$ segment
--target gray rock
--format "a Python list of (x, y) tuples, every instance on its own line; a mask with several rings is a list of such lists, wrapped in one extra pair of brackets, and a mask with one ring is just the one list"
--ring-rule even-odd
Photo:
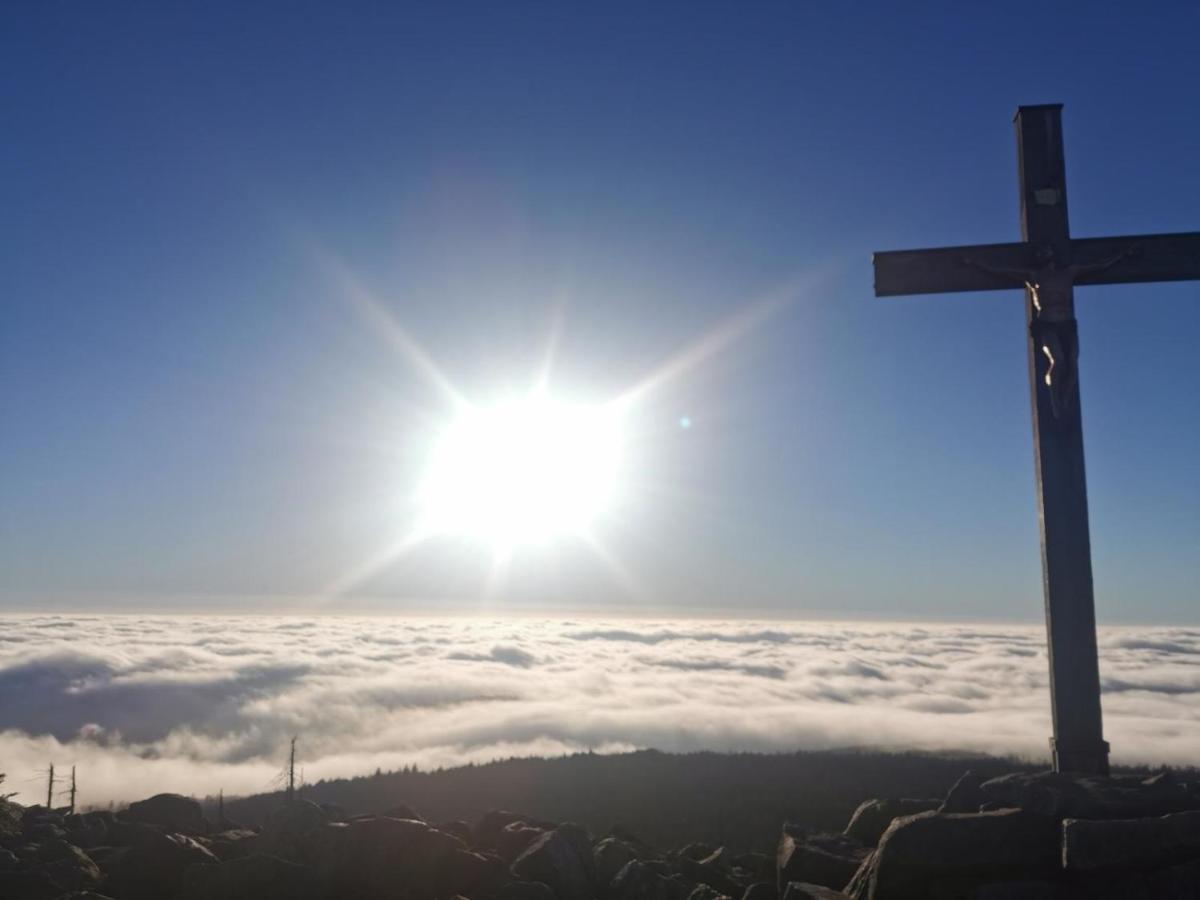
[(639, 858), (640, 854), (634, 846), (616, 837), (606, 837), (594, 846), (592, 853), (594, 870), (597, 884), (602, 890), (607, 889), (624, 866), (631, 861)]
[(713, 845), (702, 842), (694, 842), (688, 844), (676, 851), (676, 855), (697, 861), (699, 861), (711, 856), (718, 849)]
[(526, 848), (512, 864), (512, 873), (522, 880), (543, 882), (552, 889), (559, 900), (592, 900), (595, 893), (595, 879), (589, 838), (578, 826), (562, 825), (552, 831), (545, 833)]
[(701, 883), (696, 886), (688, 895), (687, 900), (733, 900), (730, 896), (707, 884)]
[(866, 846), (874, 847), (893, 819), (936, 809), (941, 805), (941, 801), (934, 799), (873, 799), (861, 803), (853, 814), (843, 833), (847, 836)]
[(251, 845), (257, 852), (302, 864), (308, 864), (316, 852), (316, 847), (329, 821), (327, 811), (318, 804), (304, 800), (297, 800), (290, 804), (275, 810), (269, 815), (261, 833)]
[(184, 835), (153, 832), (155, 836), (128, 848), (123, 854), (105, 859), (106, 889), (123, 900), (158, 900), (175, 895), (182, 886), (184, 874), (192, 865), (216, 864), (218, 860), (212, 853), (195, 840)]
[(130, 852), (130, 847), (117, 847), (108, 846), (90, 849), (87, 854), (94, 860), (104, 873), (109, 873), (115, 870), (122, 858)]
[(257, 851), (260, 844), (260, 836), (255, 831), (247, 829), (229, 829), (211, 836), (208, 840), (208, 848), (222, 861), (248, 856)]
[[(775, 875), (775, 860), (767, 854), (755, 851), (739, 854), (729, 860), (733, 872), (745, 880), (754, 881), (774, 881)], [(776, 889), (773, 882), (771, 887), (772, 893)]]
[(1200, 811), (1188, 811), (1152, 818), (1105, 820), (1066, 819), (1063, 823), (1063, 864), (1067, 869), (1081, 871), (1112, 868), (1150, 869), (1183, 862), (1200, 857)]
[(511, 882), (511, 875), (508, 865), (495, 854), (474, 852), (465, 849), (454, 851), (449, 860), (444, 890), (477, 900), (482, 900), (496, 896), (504, 885)]
[(643, 860), (633, 860), (624, 867), (613, 881), (610, 894), (617, 900), (676, 900), (677, 887), (669, 878), (659, 872), (655, 866)]
[(521, 820), (505, 826), (495, 837), (494, 846), (497, 853), (504, 859), (510, 862), (514, 861), (529, 847), (548, 832), (542, 828), (531, 826)]
[(879, 850), (870, 852), (844, 889), (842, 891), (855, 900), (869, 900), (872, 881), (875, 869), (875, 857)]
[(442, 897), (456, 893), (467, 851), (462, 841), (420, 821), (374, 817), (346, 823), (328, 823), (310, 838), (312, 849), (308, 857), (313, 858), (329, 894), (336, 897), (353, 897), (362, 900), (390, 900), (399, 896)]
[(777, 889), (781, 898), (791, 882), (812, 883), (842, 891), (856, 873), (869, 852), (856, 841), (843, 835), (809, 834), (786, 829), (780, 840), (777, 853)]
[(38, 821), (26, 825), (23, 834), (27, 840), (34, 842), (51, 842), (65, 839), (67, 832), (60, 826), (48, 821)]
[(839, 891), (821, 885), (798, 882), (792, 882), (787, 885), (782, 900), (846, 900), (847, 895)]
[(728, 870), (728, 854), (724, 847), (713, 849), (704, 859), (696, 860), (683, 855), (676, 858), (679, 871), (683, 878), (693, 883), (707, 885), (713, 888), (720, 894), (731, 897), (740, 895), (742, 886), (734, 880)]
[(629, 844), (637, 849), (643, 858), (647, 855), (656, 855), (656, 851), (639, 836), (626, 826), (618, 823), (613, 825), (610, 829), (606, 837), (614, 837)]
[(196, 865), (187, 870), (179, 900), (296, 900), (313, 900), (320, 895), (315, 872), (311, 868), (261, 854), (255, 854), (225, 861), (212, 865)]
[(426, 820), (422, 816), (410, 807), (404, 804), (399, 804), (380, 814), (385, 817), (412, 820), (424, 822)]
[(326, 810), (318, 804), (301, 799), (279, 808), (270, 813), (263, 830), (264, 834), (287, 834), (305, 833), (322, 827), (330, 818)]
[(77, 846), (86, 849), (102, 846), (108, 842), (108, 824), (102, 819), (83, 816), (73, 816), (68, 818), (66, 825), (69, 840)]
[(499, 849), (497, 842), (501, 832), (511, 825), (518, 824), (543, 832), (554, 829), (555, 824), (540, 821), (532, 817), (505, 810), (491, 810), (483, 815), (472, 829), (473, 835), (472, 846), (481, 849)]
[(467, 822), (459, 820), (452, 821), (443, 823), (437, 826), (439, 830), (457, 837), (467, 845), (472, 846), (474, 842), (472, 830), (470, 826)]
[(1015, 808), (1059, 819), (1120, 819), (1158, 816), (1200, 808), (1196, 800), (1181, 783), (1172, 778), (1141, 779), (1130, 777), (1079, 776), (1053, 772), (1041, 772), (1029, 774), (1012, 774), (986, 781), (979, 788), (982, 802), (998, 807)]
[(874, 900), (924, 900), (941, 892), (949, 896), (967, 895), (979, 885), (1002, 880), (1052, 878), (1060, 869), (1060, 828), (1054, 819), (1014, 809), (971, 814), (924, 813), (895, 820), (883, 836), (868, 865), (857, 873), (845, 890), (852, 896)]
[(981, 787), (985, 780), (982, 776), (970, 771), (966, 771), (951, 788), (938, 810), (943, 813), (971, 813), (978, 812), (980, 805), (987, 799), (982, 795)]
[(192, 836), (207, 834), (209, 827), (198, 802), (190, 798), (177, 794), (164, 793), (131, 804), (120, 816), (127, 821), (156, 825), (170, 832)]
[(101, 870), (89, 856), (79, 848), (65, 841), (60, 840), (45, 843), (39, 846), (36, 853), (36, 867), (47, 876), (61, 892), (86, 890), (98, 885), (101, 880)]
[(15, 869), (19, 867), (20, 861), (16, 854), (9, 850), (4, 848), (0, 848), (0, 871), (6, 871)]

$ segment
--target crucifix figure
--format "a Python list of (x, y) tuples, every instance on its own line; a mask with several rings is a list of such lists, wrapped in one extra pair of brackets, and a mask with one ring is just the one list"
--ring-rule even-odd
[(1050, 674), (1053, 733), (1051, 748), (1055, 770), (1091, 774), (1108, 774), (1108, 746), (1103, 737), (1077, 364), (1079, 349), (1073, 292), (1080, 285), (1200, 279), (1200, 232), (1109, 238), (1071, 239), (1068, 228), (1060, 104), (1020, 107), (1016, 115), (1022, 242), (874, 254), (876, 296), (1025, 288), (1027, 338)]
[(1134, 252), (1139, 245), (1135, 244), (1108, 260), (1091, 265), (1063, 265), (1059, 263), (1051, 246), (1034, 247), (1035, 266), (1025, 269), (999, 269), (967, 257), (962, 261), (985, 272), (1012, 279), (1026, 288), (1033, 310), (1030, 326), (1032, 341), (1046, 359), (1046, 371), (1043, 381), (1047, 387), (1053, 415), (1059, 419), (1068, 409), (1077, 385), (1079, 348), (1076, 321), (1073, 314), (1073, 286), (1080, 274), (1104, 271)]

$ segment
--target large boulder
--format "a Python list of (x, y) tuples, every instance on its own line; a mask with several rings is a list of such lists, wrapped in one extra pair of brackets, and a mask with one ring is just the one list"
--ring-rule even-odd
[(492, 845), (500, 857), (511, 863), (517, 859), (527, 849), (548, 832), (543, 828), (529, 825), (522, 821), (516, 821), (508, 824), (496, 834)]
[(1067, 819), (1063, 822), (1063, 864), (1068, 870), (1083, 871), (1114, 868), (1145, 870), (1200, 859), (1200, 811), (1188, 811), (1151, 818), (1104, 820)]
[(718, 848), (714, 845), (704, 842), (692, 842), (674, 851), (677, 856), (697, 861), (705, 859), (711, 856)]
[(253, 855), (227, 860), (215, 865), (199, 865), (191, 867), (185, 874), (184, 885), (178, 900), (297, 900), (315, 900), (319, 895), (319, 886), (313, 870), (307, 867), (262, 854)]
[(686, 881), (707, 886), (716, 890), (719, 894), (727, 896), (739, 896), (743, 886), (736, 882), (729, 871), (729, 852), (723, 847), (714, 849), (708, 848), (710, 852), (705, 856), (699, 859), (684, 855), (676, 856), (675, 863), (679, 872)]
[(111, 818), (90, 814), (68, 816), (65, 821), (68, 840), (75, 845), (84, 849), (89, 849), (105, 845), (108, 841), (108, 832)]
[(616, 900), (679, 900), (677, 885), (652, 864), (641, 860), (633, 860), (624, 867), (611, 884), (611, 896)]
[(159, 826), (167, 831), (192, 836), (207, 834), (209, 827), (199, 802), (179, 794), (164, 793), (131, 804), (120, 816), (125, 820)]
[(512, 873), (522, 880), (543, 882), (552, 889), (559, 900), (594, 900), (596, 883), (589, 835), (579, 826), (564, 824), (544, 834), (527, 847), (512, 864)]
[(269, 815), (261, 833), (253, 845), (258, 852), (303, 864), (313, 856), (316, 842), (329, 820), (328, 812), (318, 804), (304, 800), (298, 800), (275, 810)]
[[(775, 859), (770, 855), (756, 851), (752, 851), (735, 855), (729, 860), (731, 868), (734, 874), (749, 882), (769, 880), (773, 881), (775, 877)], [(774, 884), (771, 890), (775, 890)]]
[(1052, 818), (1011, 809), (971, 814), (948, 814), (929, 812), (894, 820), (881, 839), (878, 847), (846, 887), (846, 893), (861, 900), (921, 900), (933, 896), (966, 896), (979, 885), (1013, 879), (1054, 878), (1060, 870), (1060, 825)]
[(460, 820), (453, 820), (435, 825), (439, 830), (457, 837), (468, 846), (474, 846), (474, 836), (471, 827), (467, 822)]
[(551, 830), (556, 826), (552, 823), (547, 823), (525, 815), (505, 810), (492, 810), (482, 815), (472, 830), (473, 834), (472, 845), (480, 849), (499, 849), (498, 842), (501, 833), (509, 826), (518, 824), (525, 827), (533, 828), (540, 832)]
[(457, 894), (476, 900), (489, 900), (499, 895), (504, 886), (513, 880), (507, 863), (493, 853), (482, 853), (464, 849), (454, 851), (450, 860), (447, 886)]
[(1118, 819), (1160, 816), (1200, 808), (1200, 803), (1186, 785), (1170, 777), (1157, 776), (1153, 778), (1082, 776), (1053, 772), (1007, 774), (984, 782), (977, 789), (981, 808), (1015, 808), (1058, 819)]
[(261, 843), (260, 835), (255, 830), (236, 828), (226, 830), (210, 836), (207, 843), (208, 848), (222, 861), (249, 856), (259, 850)]
[(869, 799), (857, 807), (843, 833), (863, 845), (872, 847), (876, 846), (883, 833), (895, 818), (912, 815), (936, 809), (941, 805), (941, 801), (934, 799), (888, 799)]
[(327, 823), (314, 839), (314, 855), (323, 881), (332, 896), (373, 900), (393, 900), (397, 898), (430, 898), (459, 894), (467, 851), (462, 841), (423, 822), (375, 816), (346, 823)]
[(389, 818), (406, 819), (424, 822), (425, 818), (406, 804), (397, 804), (379, 814)]
[(603, 893), (627, 863), (640, 857), (639, 850), (626, 841), (611, 836), (605, 838), (596, 844), (592, 851), (593, 865), (597, 884)]
[(158, 900), (175, 895), (182, 886), (185, 872), (193, 865), (217, 864), (217, 858), (196, 840), (183, 835), (154, 832), (154, 838), (144, 834), (142, 839), (119, 855), (105, 860), (105, 891), (125, 900)]
[(844, 889), (870, 852), (856, 841), (843, 835), (809, 834), (790, 828), (785, 829), (778, 846), (777, 857), (777, 889), (781, 898), (790, 882), (813, 883), (839, 890)]
[(101, 881), (102, 875), (100, 869), (87, 853), (74, 845), (65, 841), (46, 842), (38, 847), (37, 856), (39, 866), (62, 891), (81, 891), (96, 887)]
[(968, 770), (955, 783), (948, 792), (937, 811), (944, 813), (972, 813), (980, 811), (980, 807), (985, 801), (980, 789), (986, 779), (978, 773)]

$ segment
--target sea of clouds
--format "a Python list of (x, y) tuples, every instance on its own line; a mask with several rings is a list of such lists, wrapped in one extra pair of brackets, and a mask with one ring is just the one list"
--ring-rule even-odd
[[(1044, 632), (1040, 627), (741, 621), (232, 616), (9, 616), (0, 616), (0, 772), (27, 803), (44, 797), (46, 766), (79, 767), (82, 802), (99, 804), (169, 790), (192, 794), (257, 792), (276, 786), (290, 736), (299, 735), (299, 757), (307, 781), (418, 764), (423, 769), (518, 755), (554, 755), (588, 749), (608, 753), (639, 748), (779, 751), (853, 746), (988, 751), (1045, 759), (1050, 728)], [(1101, 631), (1105, 727), (1116, 761), (1200, 765), (1200, 628), (1114, 628)]]

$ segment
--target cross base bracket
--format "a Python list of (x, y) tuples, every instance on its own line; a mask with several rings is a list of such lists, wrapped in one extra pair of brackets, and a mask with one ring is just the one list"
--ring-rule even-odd
[(1066, 741), (1051, 737), (1050, 742), (1054, 771), (1059, 772), (1077, 774), (1109, 776), (1109, 743), (1103, 740), (1093, 741)]

